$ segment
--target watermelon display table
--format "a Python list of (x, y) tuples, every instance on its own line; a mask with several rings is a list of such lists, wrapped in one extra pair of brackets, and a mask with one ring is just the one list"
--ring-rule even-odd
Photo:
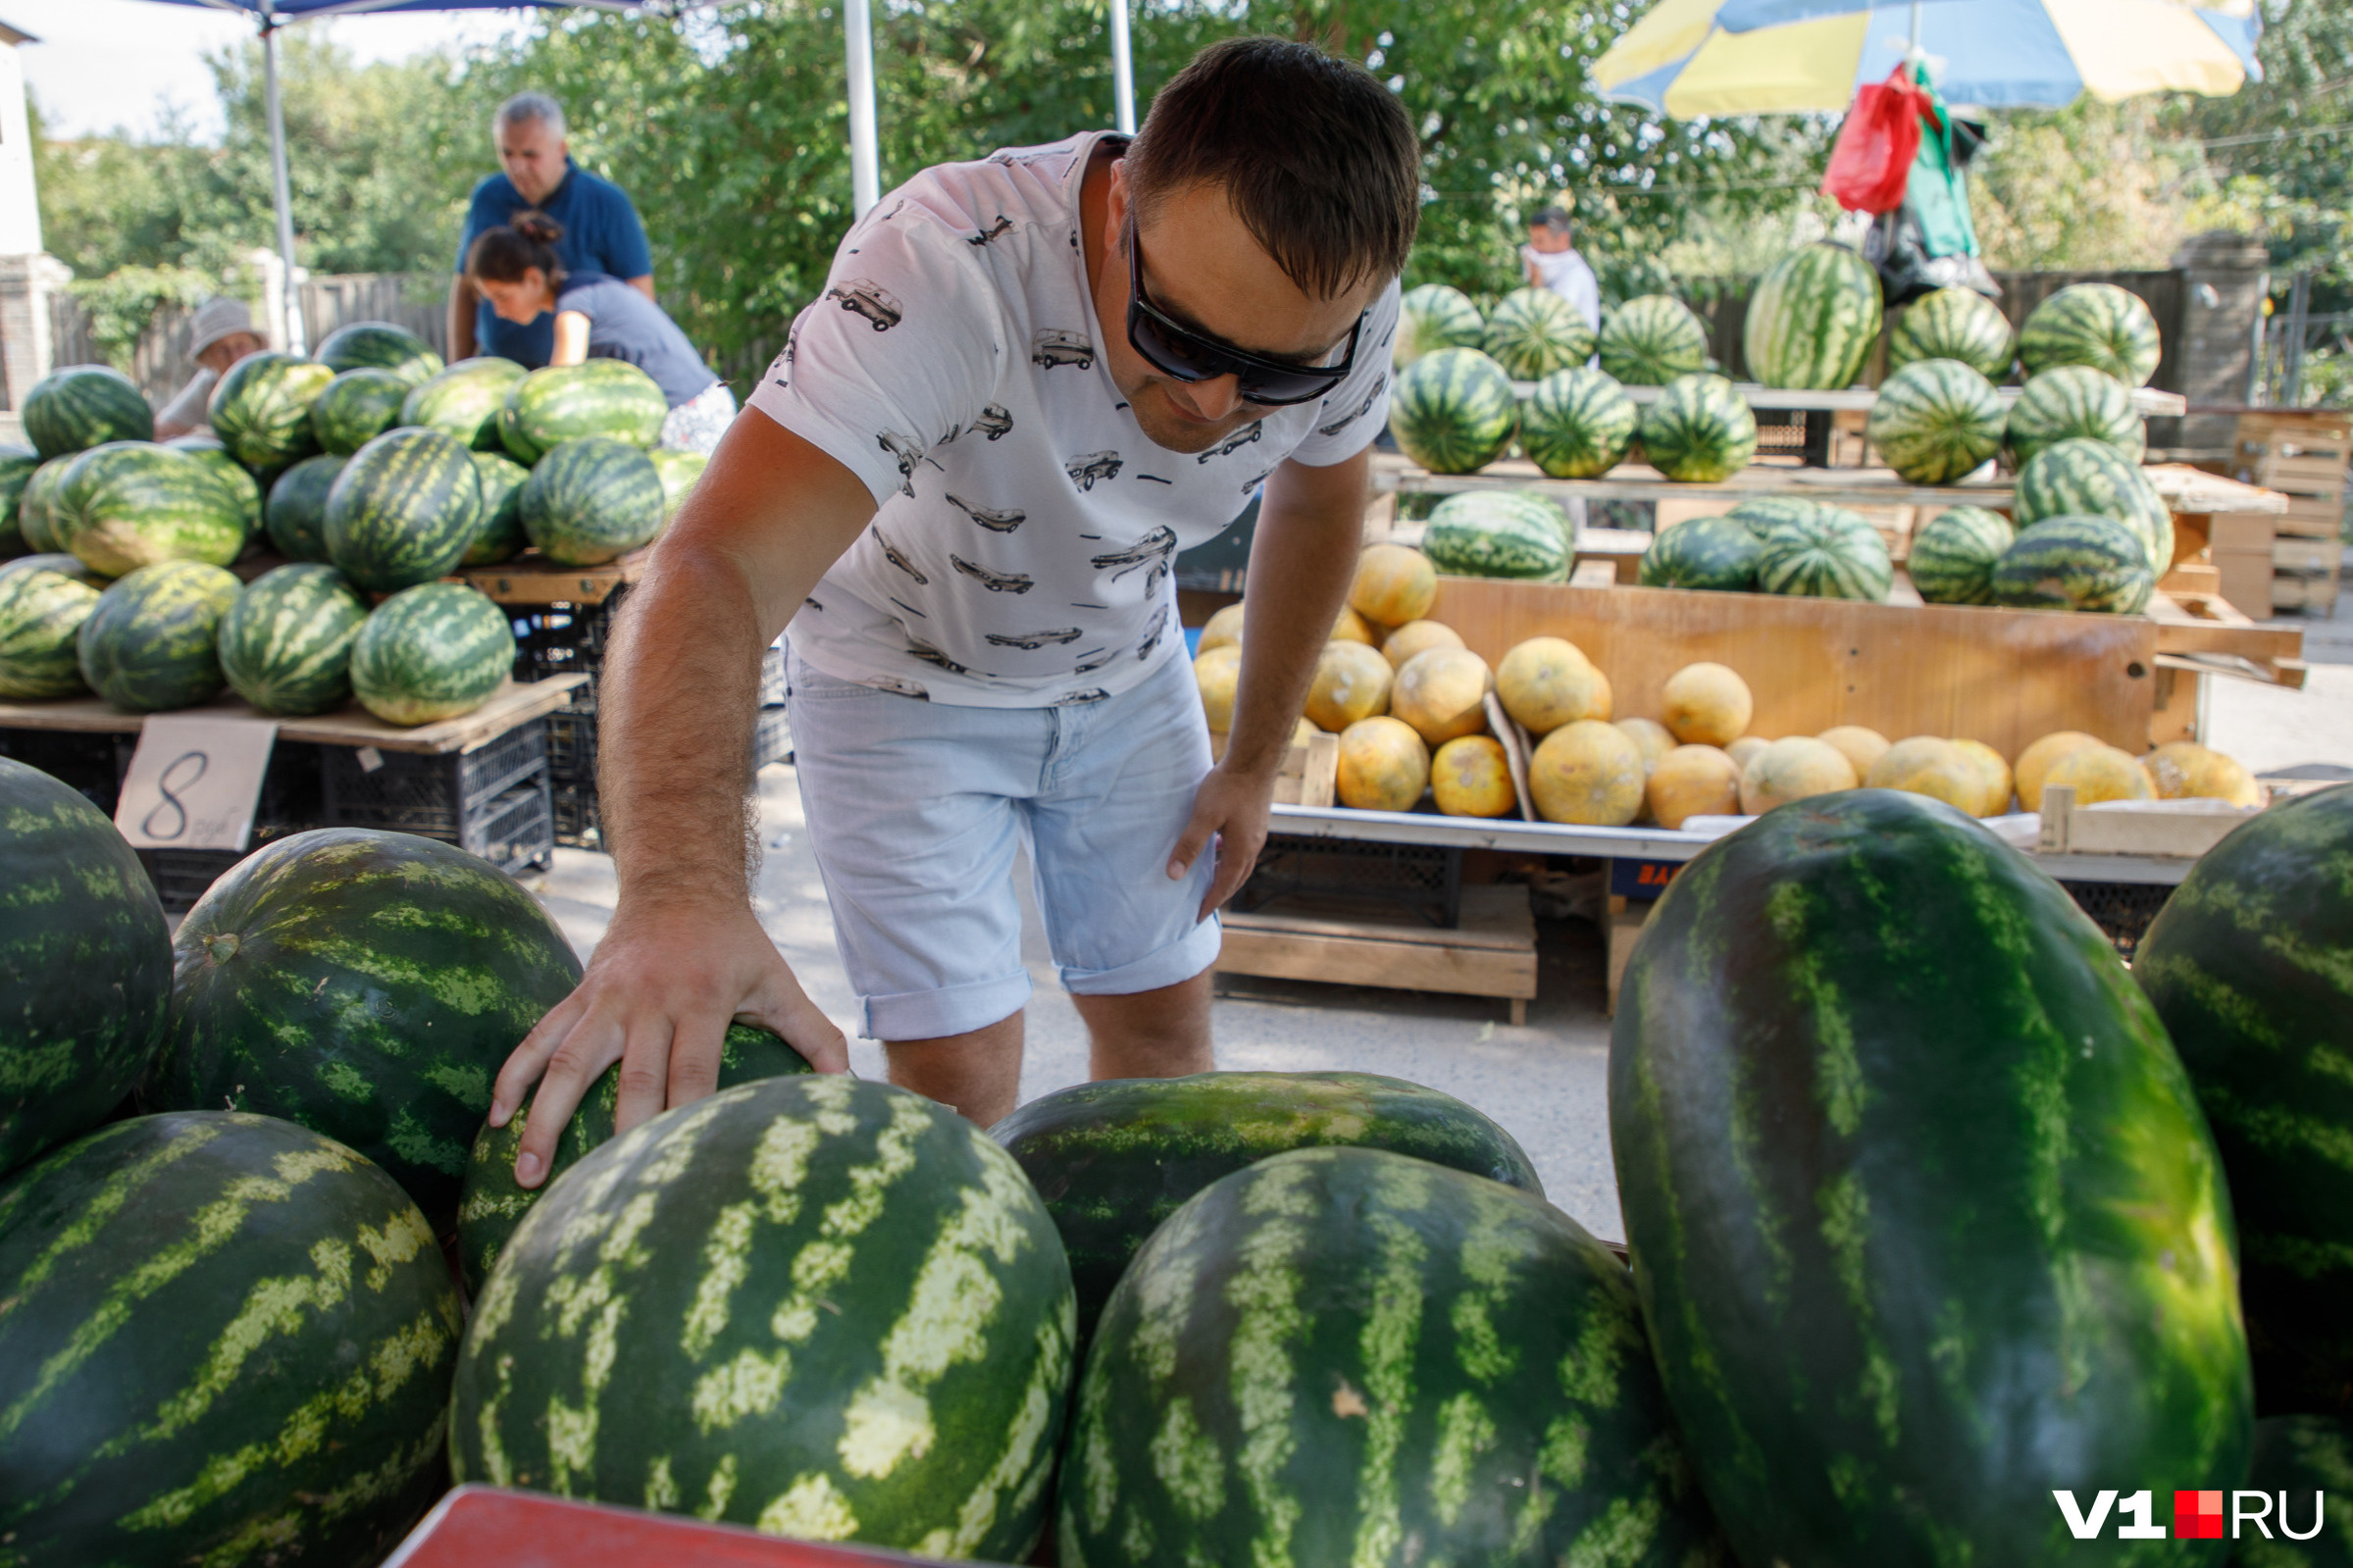
[[(1878, 395), (1876, 388), (1855, 387), (1833, 390), (1769, 387), (1751, 382), (1735, 382), (1733, 389), (1754, 410), (1773, 412), (1826, 412), (1867, 413), (1876, 406)], [(2132, 407), (2145, 417), (2177, 417), (2187, 413), (2187, 398), (2181, 394), (2145, 386), (2131, 389)], [(1662, 386), (1629, 385), (1622, 388), (1633, 403), (1643, 407), (1658, 400)], [(2018, 386), (2002, 386), (1995, 389), (2005, 406), (2015, 403), (2024, 388)], [(1534, 392), (1535, 382), (1513, 381), (1514, 396), (1524, 399)]]

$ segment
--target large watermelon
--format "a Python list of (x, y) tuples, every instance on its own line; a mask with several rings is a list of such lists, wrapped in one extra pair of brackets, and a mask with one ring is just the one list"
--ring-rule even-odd
[(1754, 414), (1727, 379), (1710, 373), (1678, 376), (1663, 386), (1655, 400), (1641, 412), (1638, 429), (1645, 460), (1670, 481), (1716, 483), (1745, 467), (1756, 451), (1758, 432)]
[(1637, 582), (1644, 586), (1731, 591), (1754, 591), (1763, 551), (1758, 535), (1740, 522), (1728, 517), (1703, 517), (1685, 520), (1659, 532), (1641, 559)]
[(1731, 506), (1725, 515), (1762, 537), (1773, 528), (1786, 524), (1807, 524), (1824, 504), (1805, 496), (1765, 494), (1749, 496)]
[(1402, 451), (1433, 474), (1472, 473), (1500, 455), (1512, 438), (1516, 414), (1510, 379), (1495, 362), (1475, 348), (1450, 347), (1423, 353), (1396, 375), (1389, 410), (1389, 424)]
[(317, 445), (327, 454), (349, 456), (397, 424), (401, 408), (412, 390), (410, 382), (389, 370), (364, 368), (339, 372), (310, 406), (309, 416)]
[(1392, 349), (1393, 368), (1400, 369), (1436, 350), (1455, 347), (1479, 348), (1484, 338), (1484, 324), (1477, 308), (1467, 295), (1445, 284), (1429, 283), (1405, 291), (1401, 299), (1399, 320)]
[(2161, 575), (2172, 566), (2174, 541), (2171, 510), (2140, 468), (2106, 442), (2077, 437), (2058, 441), (2038, 452), (2019, 474), (2015, 502), (2016, 517), (2021, 527), (2057, 516), (2089, 515), (2110, 517), (2123, 524), (2141, 539), (2155, 571)]
[(276, 568), (248, 584), (223, 618), (219, 633), (219, 656), (226, 679), (237, 694), (262, 713), (293, 716), (319, 714), (340, 706), (352, 695), (348, 670), (351, 645), (368, 616), (368, 606), (346, 580), (329, 565), (297, 564)]
[(2011, 607), (2136, 614), (2147, 606), (2155, 581), (2142, 542), (2123, 525), (2107, 517), (2063, 515), (2044, 519), (2021, 530), (1994, 565), (1989, 582), (1992, 602)]
[(1120, 1276), (1153, 1230), (1196, 1193), (1221, 1178), (1274, 1154), (1302, 1147), (1342, 1144), (1389, 1149), (1520, 1188), (1542, 1197), (1542, 1183), (1517, 1142), (1491, 1119), (1454, 1097), (1405, 1081), (1361, 1073), (1211, 1072), (1171, 1080), (1114, 1080), (1075, 1086), (1033, 1100), (995, 1125), (990, 1135), (1018, 1160), (1052, 1215), (1071, 1264), (1082, 1341), (1091, 1332)]
[(485, 356), (461, 360), (417, 386), (403, 403), (398, 422), (402, 426), (422, 426), (439, 430), (478, 450), (503, 451), (498, 431), (498, 418), (510, 390), (527, 373), (524, 366), (502, 358)]
[(460, 1332), (460, 1304), (437, 1247), (416, 1207), (384, 1174), (337, 1143), (273, 1118), (206, 1111), (132, 1119), (106, 1127), (0, 1185), (0, 1279), (9, 1282), (9, 1311), (0, 1314), (0, 1548), (14, 1564), (373, 1564), (391, 1548), (440, 1491), (448, 1386)]
[(1744, 327), (1743, 351), (1749, 375), (1763, 386), (1841, 390), (1856, 382), (1881, 328), (1883, 309), (1878, 271), (1857, 251), (1842, 245), (1817, 241), (1787, 254), (1765, 271), (1750, 298)]
[(1566, 1216), (1530, 1193), (1386, 1150), (1327, 1146), (1280, 1154), (1215, 1182), (1154, 1233), (1110, 1299), (1081, 1383), (1058, 1498), (1061, 1563), (1157, 1568), (1202, 1565), (1609, 1564), (1652, 1568), (1719, 1563), (1723, 1556), (1652, 1367), (1632, 1285), (1617, 1259)]
[(409, 588), (385, 600), (369, 618), (351, 649), (350, 676), (354, 691), (367, 710), (390, 725), (415, 726), (460, 716), (482, 706), (507, 679), (515, 658), (514, 635), (506, 612), (470, 584), (435, 582)]
[(325, 514), (332, 487), (349, 460), (340, 456), (321, 455), (301, 460), (287, 468), (271, 486), (266, 511), (267, 530), (273, 545), (286, 560), (298, 562), (326, 562)]
[(225, 874), (185, 917), (177, 936), (171, 1036), (143, 1093), (158, 1108), (223, 1107), (282, 1116), (349, 1145), (382, 1165), (412, 1194), (438, 1234), (453, 1222), (469, 1146), (488, 1110), (492, 1078), (523, 1037), (577, 985), (582, 970), (568, 941), (539, 904), (502, 872), (451, 845), (400, 833), (327, 828), (277, 839)]
[(466, 447), (441, 430), (404, 427), (374, 439), (351, 458), (332, 483), (325, 509), (323, 534), (329, 559), (364, 591), (389, 592), (444, 576), (461, 562), (483, 518), (483, 498), (477, 471)]
[(1573, 366), (1582, 366), (1595, 354), (1596, 332), (1575, 306), (1549, 288), (1521, 287), (1504, 296), (1487, 319), (1481, 346), (1514, 380), (1533, 381)]
[(237, 578), (222, 568), (192, 561), (168, 561), (134, 570), (107, 587), (77, 632), (77, 653), (83, 679), (96, 693), (116, 707), (132, 712), (155, 712), (194, 706), (218, 694), (225, 684), (216, 650), (219, 623), (243, 586)]
[(1601, 369), (1623, 384), (1662, 385), (1680, 376), (1703, 372), (1709, 365), (1706, 330), (1697, 316), (1677, 299), (1663, 295), (1639, 296), (1605, 314), (1596, 342)]
[(2288, 1416), (2257, 1422), (2247, 1486), (2261, 1496), (2276, 1499), (2277, 1507), (2269, 1524), (2259, 1524), (2267, 1510), (2250, 1498), (2231, 1560), (2234, 1568), (2353, 1568), (2353, 1431), (2341, 1420), (2317, 1416)]
[(2080, 365), (2102, 371), (2130, 386), (2147, 385), (2160, 361), (2162, 348), (2158, 327), (2147, 305), (2129, 291), (2106, 282), (2085, 282), (2065, 286), (2036, 306), (2023, 323), (2019, 335), (2019, 355), (2029, 377), (2058, 366)]
[(207, 408), (211, 426), (232, 457), (252, 470), (276, 470), (318, 450), (308, 409), (336, 374), (328, 365), (276, 352), (253, 354), (233, 364), (212, 390)]
[(114, 442), (91, 448), (75, 458), (60, 484), (62, 504), (51, 514), (58, 542), (102, 576), (117, 577), (162, 561), (197, 561), (225, 567), (243, 553), (246, 530), (242, 500), (208, 464), (194, 454), (145, 442)]
[(1436, 506), (1424, 528), (1422, 550), (1439, 572), (1458, 576), (1565, 582), (1572, 555), (1563, 513), (1547, 498), (1527, 492), (1480, 490), (1449, 495)]
[(85, 689), (77, 654), (78, 630), (98, 604), (100, 588), (87, 580), (87, 569), (74, 557), (27, 556), (0, 567), (0, 700), (17, 701), (49, 699), (77, 694)]
[(1519, 442), (1527, 457), (1552, 478), (1597, 478), (1623, 461), (1631, 445), (1639, 419), (1639, 410), (1620, 385), (1604, 372), (1581, 365), (1551, 374), (1539, 381), (1519, 411)]
[(650, 540), (661, 529), (664, 497), (659, 472), (642, 448), (610, 437), (592, 436), (569, 439), (551, 448), (533, 469), (518, 497), (519, 516), (526, 533), (543, 556), (567, 566), (589, 566), (609, 562)]
[[(104, 814), (58, 779), (10, 758), (0, 760), (0, 1174), (15, 1169), (44, 1149), (77, 1136), (115, 1108), (149, 1063), (162, 1040), (170, 987), (170, 936), (157, 896), (135, 854)], [(0, 597), (14, 580), (0, 580)], [(0, 1334), (10, 1316), (0, 1311)]]
[(662, 484), (664, 499), (662, 523), (665, 528), (675, 517), (708, 466), (709, 454), (671, 448), (656, 448), (648, 454), (654, 465)]
[(96, 588), (102, 588), (109, 580), (93, 572), (77, 558), (62, 552), (42, 552), (19, 556), (0, 562), (0, 580), (14, 573), (28, 571), (43, 571), (59, 573)]
[(952, 1110), (896, 1087), (839, 1075), (802, 1075), (744, 1084), (668, 1112), (591, 1151), (535, 1206), (494, 1267), (462, 1347), (451, 1415), (452, 1477), (689, 1513), (793, 1537), (861, 1542), (943, 1557), (1022, 1563), (1041, 1536), (1071, 1371), (1072, 1290), (1053, 1223), (1011, 1158)]
[(2223, 1156), (2241, 1234), (2244, 1301), (2256, 1358), (2259, 1397), (2266, 1412), (2353, 1412), (2353, 1318), (2344, 1310), (2353, 1283), (2353, 1085), (2341, 1068), (2353, 1004), (2353, 786), (2340, 786), (2273, 807), (2242, 826), (2193, 866), (2138, 945), (2133, 972), (2182, 1056)]
[(339, 327), (319, 343), (315, 356), (338, 374), (364, 368), (381, 369), (397, 375), (407, 386), (418, 385), (444, 370), (443, 357), (418, 334), (390, 323), (363, 322)]
[(24, 431), (43, 459), (53, 459), (110, 441), (151, 441), (155, 435), (152, 409), (134, 383), (125, 375), (106, 366), (83, 365), (62, 368), (39, 379), (26, 393), (21, 410)]
[(2123, 383), (2106, 373), (2086, 366), (2062, 366), (2034, 376), (2025, 384), (2008, 416), (2007, 438), (2014, 463), (2021, 468), (2055, 441), (2075, 437), (2099, 440), (2116, 448), (2127, 461), (2138, 464), (2146, 451), (2145, 425)]
[(668, 404), (658, 384), (641, 369), (625, 361), (597, 357), (576, 366), (550, 367), (531, 372), (511, 385), (506, 397), (500, 435), (511, 455), (530, 467), (560, 442), (587, 436), (608, 436), (644, 449), (655, 445), (668, 413)]
[(263, 487), (252, 472), (236, 461), (218, 437), (207, 430), (194, 430), (161, 443), (167, 447), (189, 454), (204, 464), (235, 496), (248, 540), (263, 531), (265, 501)]
[(18, 530), (19, 506), (23, 493), (32, 475), (44, 461), (29, 447), (0, 442), (0, 548), (11, 543), (10, 535)]
[(55, 531), (55, 511), (64, 475), (72, 464), (73, 456), (62, 456), (45, 462), (29, 477), (19, 500), (18, 520), (21, 536), (27, 547), (37, 552), (61, 551), (63, 547)]
[(468, 566), (501, 563), (520, 553), (529, 542), (521, 515), (521, 491), (531, 472), (500, 453), (476, 450), (471, 454), (482, 490), (483, 519), (460, 564)]
[[(513, 1169), (530, 1117), (529, 1097), (503, 1128), (482, 1127), (472, 1144), (457, 1215), (459, 1260), (469, 1293), (480, 1294), (498, 1256), (537, 1200), (581, 1158), (615, 1136), (621, 1067), (617, 1062), (596, 1080), (566, 1123), (541, 1186), (529, 1189), (516, 1183)], [(764, 1029), (736, 1022), (725, 1033), (716, 1087), (812, 1071), (807, 1062), (781, 1037)]]
[(1880, 602), (1892, 588), (1893, 567), (1885, 542), (1875, 529), (1857, 512), (1816, 502), (1806, 513), (1767, 525), (1760, 531), (1762, 548), (1758, 565), (1759, 586), (1767, 593)]
[(1887, 336), (1887, 361), (1890, 372), (1924, 359), (1952, 359), (1968, 365), (1996, 383), (2008, 377), (2015, 359), (2016, 333), (1994, 301), (1969, 288), (1949, 287), (1935, 290), (1906, 305)]
[(1912, 534), (1906, 574), (1924, 602), (1935, 604), (1986, 604), (1992, 602), (1992, 569), (2016, 536), (2013, 526), (2004, 515), (1976, 506), (1959, 506), (1940, 513)]
[(2007, 413), (1992, 383), (1968, 365), (1949, 359), (1917, 360), (1883, 381), (1867, 422), (1867, 437), (1898, 477), (1913, 484), (1942, 484), (1957, 481), (1992, 460), (2001, 447)]
[(1689, 861), (1659, 902), (1628, 968), (1613, 1028), (1609, 1099), (1612, 1157), (1643, 1312), (1682, 1438), (1742, 1563), (2219, 1566), (2228, 1543), (2078, 1543), (2052, 1499), (2068, 1489), (2087, 1507), (2101, 1489), (2238, 1487), (2247, 1459), (2252, 1401), (2224, 1173), (2178, 1059), (2108, 939), (2058, 885), (1977, 824), (1924, 795), (1869, 788), (1816, 796), (1776, 809)]

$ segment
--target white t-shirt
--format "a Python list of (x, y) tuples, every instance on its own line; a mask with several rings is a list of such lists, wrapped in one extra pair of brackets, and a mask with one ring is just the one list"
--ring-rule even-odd
[(1382, 429), (1399, 289), (1392, 283), (1368, 314), (1351, 378), (1324, 401), (1275, 410), (1200, 455), (1166, 451), (1143, 434), (1097, 351), (1106, 329), (1095, 317), (1079, 230), (1081, 178), (1102, 131), (927, 170), (888, 196), (844, 238), (823, 295), (805, 309), (748, 403), (850, 468), (878, 499), (875, 521), (824, 578), (788, 630), (795, 653), (833, 678), (968, 706), (1031, 707), (1098, 701), (1136, 685), (1181, 649), (1171, 562), (1228, 527), (1262, 481), (1286, 458), (1323, 467), (1356, 455)]
[(1590, 266), (1575, 248), (1549, 253), (1537, 251), (1532, 245), (1522, 245), (1520, 255), (1534, 269), (1540, 284), (1566, 299), (1586, 320), (1589, 326), (1599, 330), (1601, 304), (1598, 280)]

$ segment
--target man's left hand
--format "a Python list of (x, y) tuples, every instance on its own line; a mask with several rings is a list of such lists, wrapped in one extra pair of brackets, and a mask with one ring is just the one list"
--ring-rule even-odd
[(1172, 854), (1167, 873), (1171, 880), (1183, 880), (1199, 856), (1214, 842), (1217, 856), (1211, 884), (1198, 916), (1203, 921), (1238, 890), (1251, 872), (1267, 835), (1275, 777), (1230, 773), (1221, 765), (1212, 768), (1198, 787), (1192, 816)]

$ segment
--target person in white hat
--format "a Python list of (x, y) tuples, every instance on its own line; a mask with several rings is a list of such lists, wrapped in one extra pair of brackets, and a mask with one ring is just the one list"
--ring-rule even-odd
[(207, 405), (211, 392), (223, 375), (239, 360), (267, 349), (267, 342), (255, 327), (246, 304), (233, 298), (216, 297), (205, 302), (195, 314), (189, 354), (200, 368), (156, 419), (157, 439), (168, 439), (207, 427)]

